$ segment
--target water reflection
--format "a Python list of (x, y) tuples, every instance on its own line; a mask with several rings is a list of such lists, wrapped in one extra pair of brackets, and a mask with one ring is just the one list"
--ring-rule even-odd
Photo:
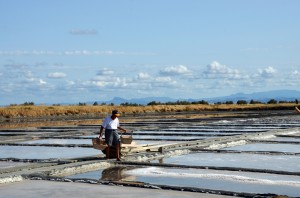
[(111, 167), (109, 168), (108, 168), (102, 171), (102, 175), (101, 180), (111, 180), (120, 181), (122, 178), (122, 171), (126, 168), (124, 167)]
[(110, 181), (131, 181), (136, 179), (135, 177), (131, 175), (125, 174), (125, 171), (131, 170), (135, 168), (125, 167), (115, 166), (117, 167), (110, 167), (102, 171), (102, 175), (101, 180)]

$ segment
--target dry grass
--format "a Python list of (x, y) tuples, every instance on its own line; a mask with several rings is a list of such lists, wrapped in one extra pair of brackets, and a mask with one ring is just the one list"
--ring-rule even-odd
[[(118, 109), (122, 114), (121, 118), (122, 122), (132, 122), (139, 121), (140, 116), (125, 116), (130, 115), (143, 114), (142, 119), (148, 119), (153, 121), (164, 118), (168, 119), (173, 118), (203, 118), (229, 116), (233, 116), (235, 115), (234, 111), (263, 110), (294, 109), (295, 104), (287, 103), (285, 104), (258, 104), (236, 105), (237, 104), (230, 105), (226, 104), (214, 105), (203, 105), (199, 104), (195, 105), (166, 105), (144, 106), (135, 107), (131, 106), (16, 106), (0, 107), (0, 129), (37, 127), (44, 126), (60, 126), (86, 124), (101, 124), (103, 118), (113, 110)], [(196, 113), (186, 113), (175, 114), (175, 112), (198, 112)], [(88, 120), (86, 115), (92, 115)], [(72, 116), (75, 116), (75, 119), (68, 119)]]
[(89, 105), (85, 106), (16, 106), (0, 107), (0, 117), (5, 118), (33, 118), (53, 116), (64, 116), (79, 115), (81, 116), (93, 114), (95, 115), (100, 114), (110, 114), (111, 110), (117, 109), (124, 114), (137, 114), (167, 112), (180, 112), (203, 111), (226, 111), (249, 110), (269, 110), (292, 109), (296, 105), (292, 103), (283, 103), (281, 104), (252, 104), (240, 105), (234, 104), (230, 105), (226, 104), (214, 105), (204, 105), (200, 104), (182, 105), (165, 105), (143, 106), (93, 106)]

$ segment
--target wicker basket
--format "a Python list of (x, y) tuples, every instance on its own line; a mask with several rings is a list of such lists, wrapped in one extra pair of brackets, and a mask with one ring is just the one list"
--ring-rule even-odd
[(126, 144), (131, 144), (133, 139), (132, 137), (132, 133), (131, 135), (121, 135), (121, 143)]
[(103, 150), (108, 147), (107, 146), (107, 145), (105, 141), (104, 140), (100, 140), (100, 138), (92, 138), (92, 142), (93, 146), (94, 149)]

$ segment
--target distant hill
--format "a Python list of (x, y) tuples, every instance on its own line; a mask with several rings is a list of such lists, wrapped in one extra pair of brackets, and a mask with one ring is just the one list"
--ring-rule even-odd
[(205, 99), (210, 102), (227, 101), (233, 101), (235, 102), (239, 100), (245, 100), (249, 102), (251, 99), (263, 102), (267, 102), (271, 99), (274, 99), (278, 101), (295, 101), (295, 99), (300, 99), (300, 91), (290, 90), (272, 90), (274, 91), (258, 92), (251, 93), (249, 94), (239, 93), (227, 96), (211, 98)]
[[(300, 102), (300, 91), (290, 90), (273, 90), (275, 91), (257, 92), (256, 92), (248, 94), (242, 93), (238, 93), (227, 96), (209, 98), (191, 99), (182, 99), (176, 98), (178, 99), (167, 97), (152, 97), (140, 98), (126, 99), (118, 97), (113, 98), (112, 100), (106, 101), (96, 101), (100, 104), (103, 103), (110, 104), (112, 103), (116, 105), (120, 105), (122, 103), (126, 103), (137, 104), (146, 105), (152, 101), (165, 103), (166, 102), (175, 102), (179, 100), (181, 101), (185, 101), (192, 102), (197, 101), (204, 100), (210, 103), (222, 102), (231, 101), (235, 102), (239, 100), (244, 100), (248, 102), (253, 99), (262, 102), (267, 102), (271, 99), (274, 99), (278, 101), (295, 101), (297, 98)], [(94, 103), (92, 102), (87, 102), (90, 103)]]

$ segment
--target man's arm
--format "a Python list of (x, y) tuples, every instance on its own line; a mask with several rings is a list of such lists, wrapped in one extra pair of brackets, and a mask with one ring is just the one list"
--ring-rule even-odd
[(117, 128), (125, 133), (127, 132), (127, 130), (121, 127), (119, 127)]

